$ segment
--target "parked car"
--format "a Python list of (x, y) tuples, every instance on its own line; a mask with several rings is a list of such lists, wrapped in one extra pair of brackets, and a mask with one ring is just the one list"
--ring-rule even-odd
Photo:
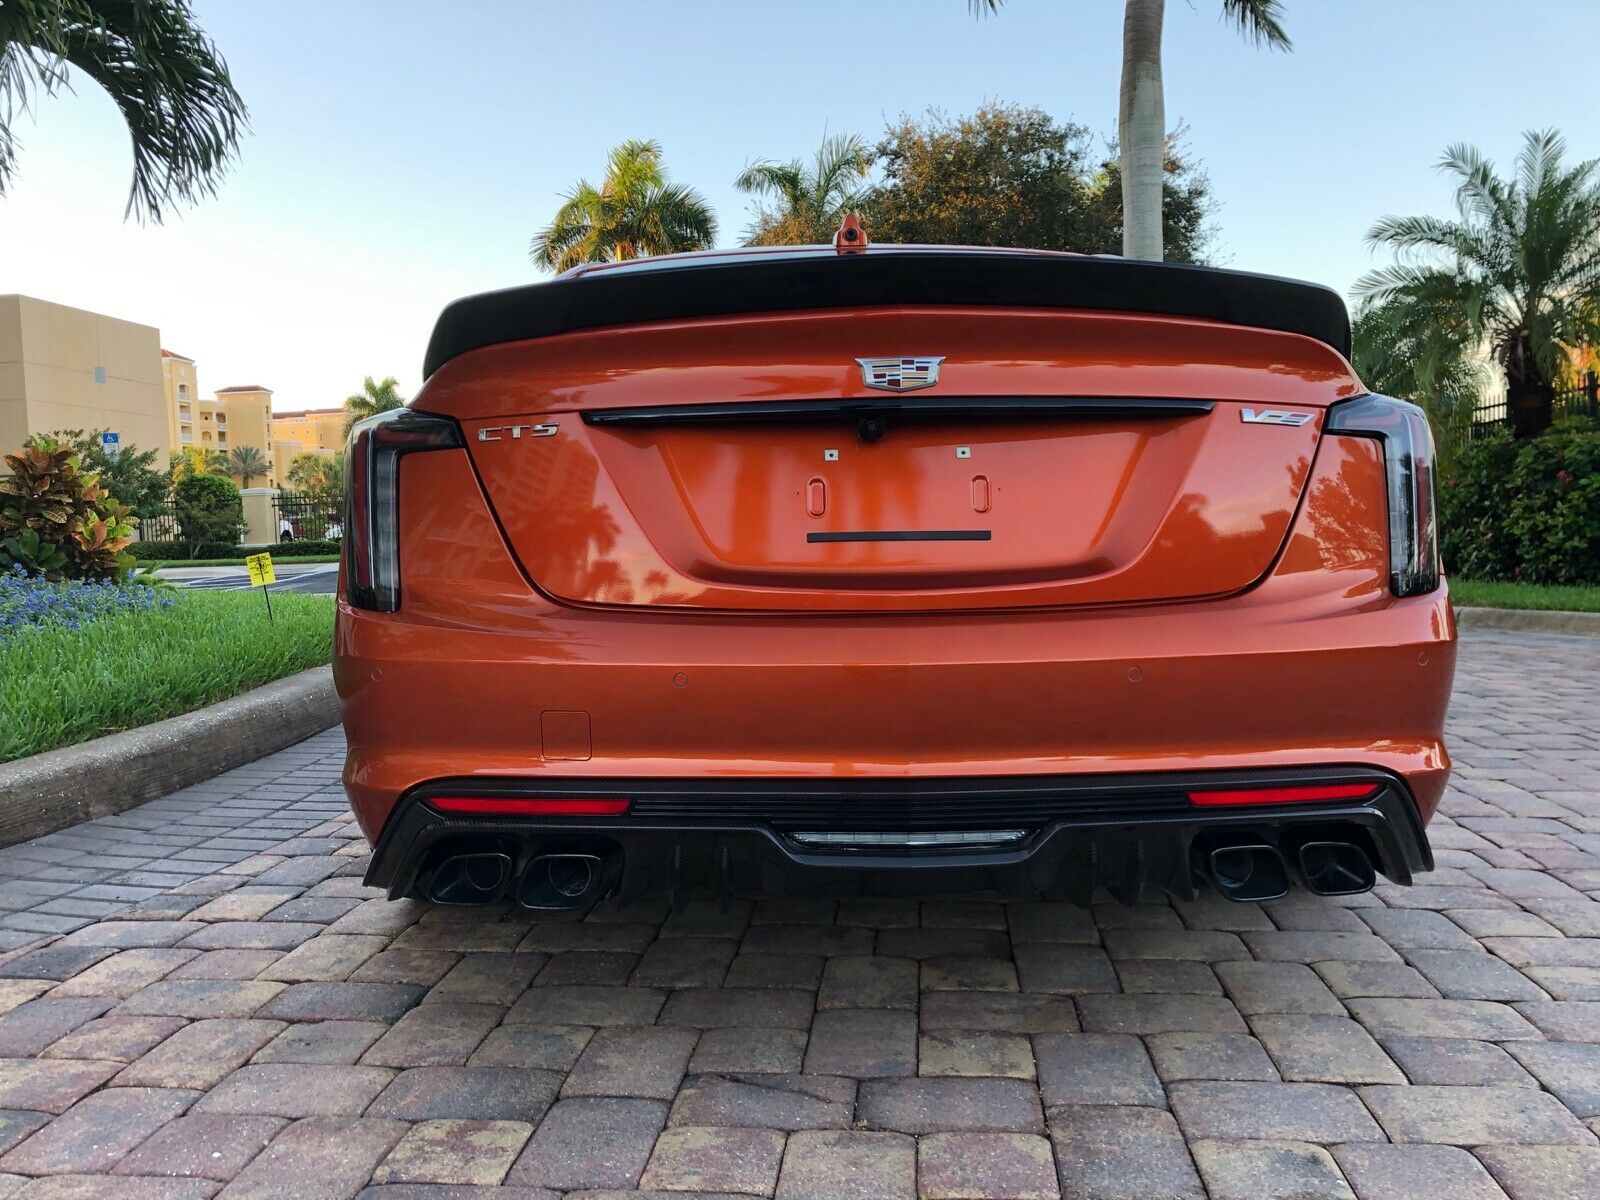
[(335, 669), (349, 745), (345, 785), (374, 852), (368, 880), (393, 895), (581, 910), (602, 896), (646, 890), (927, 892), (979, 886), (1030, 898), (1190, 896), (1207, 880), (1232, 900), (1271, 899), (1297, 880), (1319, 894), (1356, 892), (1432, 869), (1425, 830), (1450, 770), (1441, 730), (1455, 662), (1455, 626), (1437, 555), (1428, 424), (1415, 406), (1368, 393), (1349, 365), (1348, 313), (1335, 292), (1303, 282), (1197, 267), (1025, 251), (876, 245), (709, 252), (574, 269), (554, 281), (458, 300), (439, 317), (413, 404), (355, 425)]

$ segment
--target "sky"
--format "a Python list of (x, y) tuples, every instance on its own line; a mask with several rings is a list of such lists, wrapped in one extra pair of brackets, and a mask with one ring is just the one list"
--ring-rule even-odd
[[(901, 112), (968, 113), (987, 100), (1037, 106), (1108, 136), (1115, 131), (1122, 6), (1117, 0), (1009, 0), (998, 16), (975, 20), (962, 0), (553, 0), (192, 0), (199, 22), (218, 44), (251, 111), (252, 131), (218, 195), (152, 226), (123, 218), (132, 158), (115, 107), (89, 82), (40, 102), (15, 128), (23, 143), (15, 181), (0, 203), (0, 293), (20, 292), (160, 327), (163, 345), (197, 360), (202, 391), (246, 383), (273, 387), (278, 410), (337, 405), (368, 375), (396, 375), (406, 395), (419, 386), (422, 354), (437, 311), (455, 296), (539, 279), (526, 248), (579, 177), (600, 178), (607, 149), (630, 136), (660, 140), (671, 177), (702, 191), (720, 217), (719, 245), (738, 244), (751, 210), (731, 181), (752, 160), (810, 155), (825, 133), (860, 132), (872, 141)], [(1188, 148), (1209, 174), (1217, 207), (1212, 258), (1219, 265), (1313, 279), (1345, 292), (1375, 261), (1362, 237), (1383, 213), (1449, 213), (1451, 189), (1434, 167), (1446, 145), (1466, 140), (1508, 164), (1527, 129), (1557, 127), (1574, 158), (1600, 157), (1600, 112), (1589, 62), (1600, 28), (1600, 0), (1286, 0), (1292, 54), (1257, 49), (1220, 20), (1221, 0), (1170, 0), (1164, 45), (1167, 120), (1189, 126)]]

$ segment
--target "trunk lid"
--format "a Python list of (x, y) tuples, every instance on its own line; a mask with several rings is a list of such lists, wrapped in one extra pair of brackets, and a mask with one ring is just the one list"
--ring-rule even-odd
[[(553, 598), (572, 603), (756, 610), (898, 611), (1164, 602), (1238, 592), (1264, 575), (1280, 550), (1311, 467), (1325, 404), (1361, 389), (1337, 354), (1305, 337), (1170, 318), (945, 309), (785, 315), (599, 331), (476, 351), (444, 367), (416, 405), (459, 417), (477, 471), (511, 548), (531, 580)], [(945, 350), (938, 385), (911, 395), (869, 389), (856, 360), (888, 349)]]

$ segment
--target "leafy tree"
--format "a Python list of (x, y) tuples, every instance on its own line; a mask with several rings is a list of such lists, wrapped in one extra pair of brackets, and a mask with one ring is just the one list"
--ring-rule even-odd
[(100, 437), (106, 430), (57, 430), (48, 436), (69, 447), (80, 457), (84, 470), (95, 475), (106, 492), (127, 506), (134, 518), (148, 517), (159, 511), (167, 501), (170, 491), (170, 477), (155, 468), (157, 450), (137, 450), (132, 444), (122, 445), (115, 454), (106, 453)]
[(181, 540), (189, 546), (189, 557), (197, 557), (201, 546), (208, 543), (231, 545), (239, 542), (245, 529), (239, 490), (227, 477), (217, 474), (197, 474), (180, 481), (173, 490)]
[(536, 265), (559, 273), (579, 264), (609, 262), (710, 247), (716, 236), (716, 221), (706, 201), (692, 189), (668, 182), (661, 160), (663, 151), (656, 141), (628, 140), (610, 151), (606, 174), (599, 188), (583, 179), (569, 192), (551, 224), (532, 240), (529, 254)]
[[(870, 236), (878, 241), (1015, 246), (1094, 253), (1115, 253), (1123, 232), (1116, 163), (1096, 160), (1094, 138), (1086, 127), (1070, 122), (1059, 124), (1039, 108), (989, 104), (958, 120), (932, 110), (919, 120), (906, 116), (888, 130), (876, 149), (885, 177), (864, 208)], [(1189, 262), (1203, 256), (1210, 208), (1208, 180), (1176, 151), (1169, 159), (1168, 211), (1169, 237), (1175, 257)]]
[[(1167, 186), (1171, 153), (1165, 120), (1161, 51), (1165, 0), (1126, 0), (1118, 127), (1119, 163), (1125, 220), (1122, 233), (1122, 252), (1125, 257), (1153, 260), (1176, 256), (1165, 249)], [(1280, 22), (1281, 0), (1222, 0), (1223, 16), (1255, 43), (1288, 50), (1292, 45)], [(968, 0), (969, 8), (977, 15), (998, 11), (1005, 0)]]
[(1533, 437), (1551, 426), (1555, 387), (1572, 350), (1600, 341), (1600, 159), (1564, 166), (1565, 144), (1558, 132), (1528, 132), (1509, 179), (1498, 176), (1494, 165), (1475, 148), (1460, 143), (1447, 149), (1439, 167), (1456, 181), (1456, 218), (1386, 216), (1371, 227), (1368, 242), (1395, 250), (1397, 263), (1365, 274), (1355, 285), (1358, 297), (1409, 311), (1417, 323), (1441, 320), (1491, 355), (1506, 377), (1509, 420), (1517, 438)]
[(1488, 383), (1486, 361), (1474, 352), (1473, 337), (1459, 311), (1395, 302), (1376, 303), (1368, 301), (1358, 306), (1353, 323), (1352, 365), (1370, 390), (1416, 402), (1428, 413), (1437, 444), (1440, 475), (1448, 474), (1455, 458), (1470, 436), (1473, 415)]
[(130, 133), (134, 163), (127, 212), (159, 222), (174, 202), (191, 202), (214, 193), (247, 125), (247, 111), (215, 46), (195, 22), (188, 0), (5, 0), (0, 5), (0, 195), (14, 175), (17, 143), (11, 119), (29, 108), (38, 92), (48, 96), (69, 83), (68, 67), (75, 68), (105, 89), (121, 113)]
[(343, 404), (347, 412), (346, 431), (356, 422), (367, 417), (402, 407), (407, 401), (399, 394), (397, 378), (390, 376), (377, 383), (371, 375), (365, 377), (361, 390), (348, 396)]
[(775, 199), (777, 207), (758, 206), (746, 245), (794, 245), (830, 242), (845, 213), (859, 208), (868, 196), (865, 181), (874, 157), (860, 136), (851, 134), (825, 138), (810, 165), (798, 159), (783, 163), (760, 161), (746, 168), (735, 180), (736, 188), (756, 196)]
[(259, 448), (247, 445), (241, 445), (232, 449), (229, 454), (229, 475), (239, 478), (243, 487), (249, 488), (256, 476), (267, 474), (267, 464), (265, 456)]

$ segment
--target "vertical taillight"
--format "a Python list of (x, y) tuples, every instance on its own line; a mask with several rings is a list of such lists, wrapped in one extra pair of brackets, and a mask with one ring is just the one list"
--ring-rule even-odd
[(1377, 438), (1383, 443), (1386, 473), (1389, 535), (1390, 588), (1395, 596), (1412, 596), (1434, 591), (1439, 584), (1440, 572), (1434, 490), (1434, 447), (1426, 414), (1415, 404), (1379, 395), (1367, 395), (1332, 406), (1324, 431)]
[(348, 603), (358, 607), (387, 613), (400, 608), (400, 579), (398, 491), (400, 459), (409, 452), (462, 447), (459, 429), (452, 420), (398, 408), (363, 420), (351, 427), (346, 450), (345, 590)]

